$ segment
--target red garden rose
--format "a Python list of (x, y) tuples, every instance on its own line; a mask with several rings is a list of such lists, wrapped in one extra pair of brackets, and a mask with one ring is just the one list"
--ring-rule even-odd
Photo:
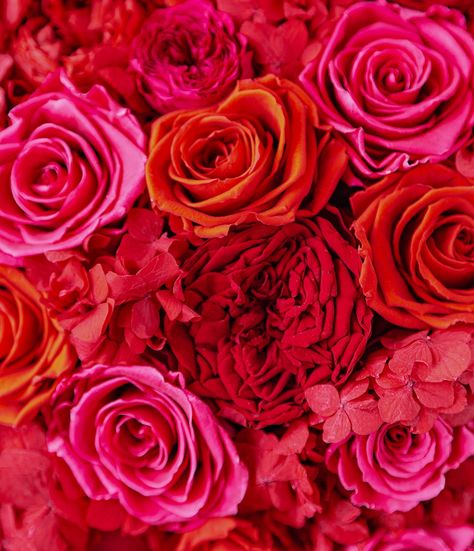
[(231, 227), (248, 222), (260, 222), (270, 225), (282, 225), (293, 221), (297, 214), (314, 215), (326, 205), (345, 169), (347, 159), (343, 145), (332, 137), (330, 129), (325, 126), (317, 136), (318, 117), (314, 104), (302, 89), (290, 81), (268, 75), (260, 79), (240, 81), (232, 93), (222, 102), (206, 109), (171, 113), (158, 119), (153, 125), (147, 169), (147, 185), (154, 206), (160, 211), (170, 214), (172, 229), (191, 231), (202, 237), (224, 236)]
[(318, 57), (307, 66), (299, 78), (316, 102), (322, 118), (340, 132), (348, 145), (351, 165), (357, 175), (367, 179), (376, 178), (418, 164), (446, 159), (468, 140), (474, 121), (474, 38), (466, 31), (466, 23), (461, 13), (437, 5), (424, 13), (381, 2), (358, 2), (347, 9), (342, 15)]
[(329, 212), (310, 221), (295, 222), (278, 229), (262, 225), (246, 227), (223, 238), (210, 240), (202, 245), (183, 262), (182, 269), (187, 274), (183, 280), (184, 299), (187, 305), (199, 315), (200, 319), (186, 324), (170, 320), (165, 323), (165, 333), (180, 369), (189, 381), (191, 389), (201, 396), (212, 398), (223, 416), (240, 424), (260, 427), (288, 422), (302, 414), (305, 389), (321, 381), (345, 382), (364, 350), (370, 333), (372, 315), (364, 300), (358, 283), (360, 262), (350, 237), (337, 216)]
[(445, 328), (457, 323), (474, 323), (474, 186), (462, 175), (441, 165), (429, 165), (416, 168), (402, 175), (398, 174), (390, 177), (353, 197), (352, 204), (356, 219), (353, 226), (364, 258), (360, 281), (369, 305), (388, 321), (406, 328)]

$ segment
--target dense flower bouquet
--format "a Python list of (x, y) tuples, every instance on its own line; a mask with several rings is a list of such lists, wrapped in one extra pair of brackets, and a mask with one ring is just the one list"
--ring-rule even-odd
[(469, 551), (474, 541), (474, 10), (473, 0), (362, 0), (2, 0), (0, 4), (0, 542), (1, 551), (403, 551)]

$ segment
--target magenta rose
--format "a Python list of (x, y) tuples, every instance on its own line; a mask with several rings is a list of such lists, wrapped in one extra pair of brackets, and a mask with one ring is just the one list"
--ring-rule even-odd
[(422, 501), (433, 499), (442, 491), (445, 485), (445, 473), (457, 467), (470, 456), (474, 454), (474, 434), (467, 428), (453, 428), (439, 417), (429, 432), (418, 434), (413, 433), (409, 427), (397, 424), (385, 424), (375, 432), (367, 436), (354, 436), (342, 444), (329, 446), (326, 459), (330, 468), (337, 472), (343, 486), (348, 490), (352, 491), (351, 500), (354, 505), (391, 513), (397, 511), (409, 511)]
[(38, 254), (45, 251), (60, 250), (80, 245), (94, 230), (122, 218), (144, 189), (145, 137), (136, 119), (124, 108), (115, 103), (102, 87), (94, 87), (86, 94), (79, 93), (63, 73), (53, 73), (33, 95), (9, 112), (10, 125), (0, 132), (0, 180), (3, 193), (0, 208), (0, 253), (17, 258)]
[(247, 484), (247, 473), (228, 434), (219, 425), (208, 407), (182, 386), (179, 377), (167, 380), (153, 367), (132, 366), (112, 367), (98, 365), (74, 375), (60, 384), (53, 396), (47, 448), (66, 462), (86, 495), (93, 500), (117, 500), (129, 514), (146, 523), (177, 529), (184, 523), (190, 529), (213, 517), (219, 517), (236, 513), (238, 504), (243, 498)]
[(285, 423), (301, 415), (305, 409), (304, 390), (317, 383), (331, 381), (341, 385), (353, 370), (365, 349), (371, 330), (372, 313), (366, 304), (358, 282), (361, 263), (350, 236), (335, 213), (327, 212), (311, 221), (302, 221), (276, 228), (263, 225), (248, 226), (223, 238), (210, 240), (202, 245), (183, 262), (182, 269), (188, 275), (183, 278), (184, 302), (201, 318), (185, 323), (165, 319), (165, 334), (181, 370), (189, 380), (190, 388), (200, 396), (212, 398), (224, 417), (242, 425), (258, 427)]
[(348, 8), (341, 17), (329, 40), (316, 59), (307, 66), (300, 77), (304, 86), (316, 102), (322, 115), (347, 141), (353, 170), (358, 177), (375, 178), (419, 163), (440, 161), (447, 158), (468, 140), (474, 120), (474, 41), (466, 29), (466, 22), (460, 13), (441, 6), (435, 6), (422, 13), (382, 2), (359, 2)]
[(215, 10), (211, 3), (204, 0), (188, 0), (174, 6), (156, 10), (143, 27), (134, 42), (131, 66), (136, 75), (138, 85), (142, 93), (153, 108), (160, 112), (166, 112), (178, 109), (196, 109), (212, 104), (220, 100), (232, 90), (239, 78), (251, 76), (249, 55), (245, 50), (246, 41), (242, 35), (236, 34), (232, 21), (228, 15)]

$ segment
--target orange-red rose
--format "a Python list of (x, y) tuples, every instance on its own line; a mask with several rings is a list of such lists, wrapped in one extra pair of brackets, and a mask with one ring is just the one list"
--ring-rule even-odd
[(74, 360), (74, 356), (64, 334), (55, 321), (49, 318), (45, 308), (40, 301), (40, 295), (21, 272), (13, 268), (0, 267), (0, 424), (14, 425), (33, 417), (41, 406), (47, 401), (55, 385), (55, 381), (59, 374), (72, 367)]
[(270, 225), (282, 225), (293, 221), (297, 212), (304, 214), (315, 214), (327, 203), (345, 167), (346, 155), (342, 145), (332, 139), (327, 129), (318, 138), (316, 130), (318, 118), (314, 104), (303, 90), (289, 81), (269, 75), (260, 79), (241, 81), (227, 99), (211, 107), (199, 110), (173, 112), (157, 120), (153, 126), (147, 170), (147, 184), (155, 208), (170, 214), (174, 229), (194, 230), (197, 235), (208, 237), (225, 235), (231, 226), (258, 221)]
[(355, 195), (352, 202), (354, 213), (357, 219), (354, 224), (355, 233), (361, 244), (361, 253), (364, 258), (360, 281), (369, 305), (391, 323), (408, 328), (445, 328), (457, 323), (474, 323), (474, 186), (464, 176), (442, 165), (428, 165), (416, 168), (406, 174), (389, 176), (377, 185)]

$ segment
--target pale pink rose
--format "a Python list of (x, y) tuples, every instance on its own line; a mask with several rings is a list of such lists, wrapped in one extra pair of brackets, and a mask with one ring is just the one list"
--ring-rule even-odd
[(9, 112), (10, 125), (0, 132), (0, 185), (2, 190), (0, 205), (0, 253), (18, 258), (54, 250), (60, 250), (80, 245), (95, 229), (121, 219), (144, 189), (145, 137), (136, 119), (124, 108), (115, 103), (102, 87), (96, 85), (86, 94), (80, 94), (62, 72), (51, 75), (35, 93)]
[(457, 467), (470, 456), (474, 454), (474, 435), (467, 427), (453, 429), (439, 417), (429, 432), (418, 434), (413, 434), (408, 426), (385, 424), (375, 432), (367, 436), (354, 436), (341, 444), (329, 446), (326, 458), (329, 467), (337, 473), (344, 488), (353, 492), (350, 497), (352, 504), (390, 513), (397, 511), (409, 511), (420, 502), (434, 498), (442, 491), (445, 485), (445, 473)]
[(469, 137), (474, 120), (474, 40), (466, 30), (466, 22), (461, 13), (442, 6), (434, 6), (425, 12), (416, 11), (381, 2), (357, 2), (343, 13), (324, 47), (316, 58), (307, 65), (299, 79), (318, 105), (322, 117), (343, 135), (349, 146), (352, 169), (357, 177), (376, 178), (424, 162), (436, 162), (447, 158), (464, 144)]
[(171, 7), (156, 10), (146, 23), (134, 41), (131, 67), (136, 76), (139, 89), (151, 106), (159, 112), (166, 112), (178, 109), (196, 109), (212, 104), (220, 100), (232, 90), (239, 78), (250, 76), (249, 55), (246, 51), (246, 39), (241, 35), (236, 33), (231, 18), (226, 14), (215, 10), (211, 3), (205, 0), (188, 0)]
[(237, 513), (237, 505), (243, 498), (247, 484), (247, 473), (228, 434), (217, 422), (210, 409), (194, 395), (182, 387), (180, 376), (166, 379), (153, 367), (132, 366), (112, 367), (98, 365), (78, 373), (61, 383), (53, 397), (47, 448), (66, 462), (86, 495), (93, 500), (118, 500), (127, 512), (143, 522), (178, 530), (184, 523), (187, 530), (196, 527), (208, 519)]
[[(364, 542), (362, 547), (363, 551), (467, 551), (472, 548), (471, 545), (474, 540), (474, 527), (465, 525), (460, 527), (450, 528), (417, 528), (409, 529), (403, 532), (389, 533), (380, 532), (375, 534), (370, 540)], [(361, 546), (348, 546), (345, 551), (361, 551)]]

